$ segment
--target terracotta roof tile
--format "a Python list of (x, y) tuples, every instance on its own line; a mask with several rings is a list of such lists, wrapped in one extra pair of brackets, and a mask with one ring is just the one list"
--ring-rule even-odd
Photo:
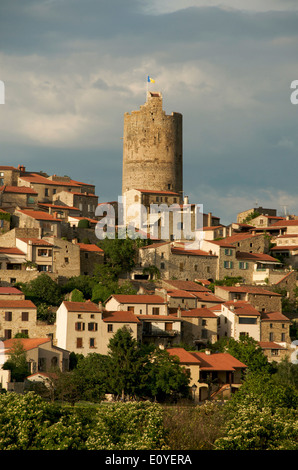
[(19, 212), (23, 214), (33, 218), (37, 220), (44, 220), (57, 221), (61, 222), (61, 219), (58, 219), (53, 216), (47, 212), (35, 210), (31, 210), (30, 209), (26, 210), (17, 210), (17, 212)]
[(97, 252), (104, 253), (104, 251), (95, 244), (89, 244), (79, 243), (77, 244), (80, 248), (80, 250), (90, 252)]
[(273, 321), (290, 322), (290, 319), (288, 318), (280, 312), (262, 312), (261, 315), (261, 322), (266, 321), (270, 322)]
[(141, 323), (140, 321), (134, 313), (130, 311), (119, 311), (111, 312), (113, 311), (109, 312), (105, 312), (103, 315), (103, 321), (113, 323), (111, 322), (120, 323)]
[(286, 348), (282, 346), (277, 343), (273, 342), (259, 342), (260, 347), (263, 349), (276, 349), (285, 350)]
[(177, 289), (182, 290), (189, 291), (193, 293), (196, 292), (211, 292), (209, 289), (193, 281), (175, 280), (164, 280), (163, 282), (166, 284), (171, 286)]
[(132, 303), (139, 304), (165, 304), (166, 302), (164, 298), (158, 295), (150, 294), (137, 294), (133, 295), (125, 294), (114, 294), (110, 297), (112, 297), (120, 303), (124, 304), (125, 303), (134, 304)]
[(91, 301), (81, 302), (64, 301), (63, 303), (69, 312), (100, 312), (99, 306)]
[(23, 347), (26, 351), (29, 350), (34, 349), (41, 345), (52, 341), (51, 340), (50, 338), (14, 338), (7, 340), (3, 341), (5, 350), (10, 350), (16, 343), (21, 342), (21, 343)]
[(0, 192), (2, 191), (6, 193), (21, 193), (25, 194), (38, 195), (38, 193), (31, 188), (30, 187), (22, 186), (5, 186), (7, 185), (0, 187)]
[(32, 301), (28, 300), (11, 300), (7, 299), (9, 300), (0, 300), (0, 308), (3, 309), (23, 309), (21, 308), (28, 309), (36, 309), (36, 307), (34, 303)]

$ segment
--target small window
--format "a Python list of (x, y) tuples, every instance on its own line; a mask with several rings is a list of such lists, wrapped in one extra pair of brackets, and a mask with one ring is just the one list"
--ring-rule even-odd
[(83, 339), (81, 338), (77, 338), (76, 341), (76, 347), (78, 348), (82, 348), (83, 346)]
[(22, 312), (22, 321), (29, 321), (29, 312)]
[(109, 333), (113, 332), (113, 324), (108, 324), (107, 326), (107, 330)]
[(89, 341), (89, 347), (91, 348), (95, 348), (95, 338), (90, 338)]
[(5, 321), (12, 321), (12, 312), (5, 312)]

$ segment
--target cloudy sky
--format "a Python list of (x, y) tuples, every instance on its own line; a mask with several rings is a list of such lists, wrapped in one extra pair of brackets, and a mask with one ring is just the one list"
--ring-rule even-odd
[(150, 89), (162, 92), (165, 111), (169, 114), (174, 111), (183, 113), (184, 190), (192, 202), (204, 204), (204, 212), (210, 211), (226, 224), (236, 219), (237, 212), (259, 205), (298, 214), (298, 106), (291, 103), (291, 82), (298, 79), (298, 1), (293, 0), (109, 0), (0, 0), (0, 79), (5, 83), (5, 105), (0, 106), (1, 165), (24, 164), (29, 170), (64, 175), (95, 184), (100, 203), (116, 199), (121, 192), (123, 115), (139, 108), (146, 100), (146, 78), (148, 74), (157, 81)]

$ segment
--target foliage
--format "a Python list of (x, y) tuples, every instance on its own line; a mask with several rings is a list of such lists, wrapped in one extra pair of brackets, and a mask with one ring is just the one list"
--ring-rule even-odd
[(28, 368), (26, 352), (21, 342), (22, 341), (15, 341), (9, 353), (9, 359), (3, 364), (2, 369), (11, 371), (11, 381), (22, 382), (27, 377), (29, 372)]
[(72, 277), (62, 286), (62, 290), (63, 294), (69, 293), (76, 289), (80, 291), (83, 295), (85, 299), (91, 299), (92, 295), (92, 290), (96, 282), (91, 276), (85, 275), (81, 275), (73, 277)]
[(261, 215), (258, 211), (254, 210), (253, 212), (248, 215), (245, 219), (243, 219), (242, 223), (250, 223), (252, 220), (260, 215)]
[(213, 351), (218, 352), (226, 352), (230, 354), (248, 367), (248, 370), (253, 371), (261, 370), (264, 371), (270, 371), (274, 368), (268, 361), (257, 341), (252, 338), (248, 336), (241, 336), (239, 340), (235, 340), (234, 338), (230, 337), (224, 337), (217, 341), (217, 342), (210, 346)]
[(54, 324), (56, 317), (55, 313), (49, 305), (45, 303), (39, 303), (37, 306), (37, 318), (38, 320), (47, 322), (49, 324)]
[(32, 300), (36, 305), (42, 304), (58, 306), (61, 302), (63, 298), (62, 292), (60, 286), (46, 274), (42, 273), (36, 278), (27, 283), (19, 283), (18, 285), (27, 298)]
[(178, 406), (164, 407), (164, 425), (167, 432), (167, 440), (170, 450), (178, 450), (182, 451), (189, 450), (213, 450), (214, 446), (214, 442), (222, 436), (222, 431), (224, 423), (224, 418), (223, 407), (216, 403), (207, 401), (203, 405), (195, 406)]
[(76, 289), (74, 289), (71, 293), (70, 300), (73, 302), (85, 302), (85, 299), (83, 294), (80, 290)]
[(83, 432), (84, 430), (79, 419), (74, 413), (70, 413), (65, 410), (58, 409), (51, 404), (46, 402), (33, 392), (29, 392), (24, 395), (20, 395), (15, 393), (9, 393), (4, 395), (0, 395), (0, 450), (76, 450), (85, 448), (84, 444), (85, 438)]
[(213, 283), (209, 284), (208, 289), (214, 292), (214, 287), (217, 286), (233, 286), (239, 283), (241, 283), (243, 282), (243, 278), (240, 276), (234, 276), (236, 277), (230, 276), (225, 276), (223, 279), (219, 280), (215, 280)]
[(283, 450), (298, 449), (297, 439), (298, 435), (297, 416), (298, 394), (294, 387), (290, 385), (275, 381), (274, 376), (261, 372), (249, 374), (241, 388), (225, 406), (226, 418), (226, 425), (224, 431), (224, 437), (219, 438), (215, 443), (217, 448), (221, 450)]
[(163, 424), (163, 415), (161, 406), (157, 404), (153, 404), (149, 402), (132, 402), (128, 403), (119, 403), (100, 406), (97, 417), (97, 422), (86, 442), (87, 450), (166, 450), (166, 435)]
[(93, 287), (91, 300), (96, 303), (102, 302), (103, 303), (113, 294), (125, 294), (127, 295), (132, 294), (136, 294), (137, 291), (133, 288), (129, 282), (126, 282), (121, 285), (118, 284), (118, 281), (110, 280), (107, 276), (102, 282), (98, 283)]
[(151, 281), (153, 278), (160, 279), (161, 276), (160, 271), (155, 265), (151, 265), (147, 267), (144, 267), (143, 272), (143, 274), (148, 274)]
[(78, 228), (89, 228), (90, 226), (90, 222), (86, 219), (81, 219), (78, 224)]

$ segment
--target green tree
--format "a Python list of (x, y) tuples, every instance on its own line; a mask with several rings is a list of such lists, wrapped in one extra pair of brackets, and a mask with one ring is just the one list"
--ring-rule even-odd
[(119, 403), (108, 405), (100, 405), (97, 416), (97, 422), (87, 440), (86, 445), (88, 450), (120, 450), (124, 451), (131, 450), (164, 450), (168, 449), (166, 438), (167, 437), (163, 423), (163, 413), (160, 405), (147, 402), (135, 402), (131, 403)]
[(145, 360), (141, 352), (137, 342), (132, 336), (129, 330), (125, 327), (118, 330), (113, 337), (109, 340), (108, 350), (109, 366), (111, 373), (109, 381), (109, 386), (110, 392), (120, 397), (123, 401), (126, 395), (135, 395), (139, 388), (140, 384), (140, 378), (142, 374), (142, 367)]
[(5, 370), (11, 370), (11, 381), (22, 382), (29, 375), (29, 371), (26, 352), (20, 340), (16, 340), (13, 345), (9, 353), (9, 357), (7, 361), (3, 364), (2, 368)]
[(252, 338), (248, 336), (242, 335), (238, 341), (233, 338), (222, 338), (214, 344), (210, 346), (213, 351), (222, 352), (227, 352), (246, 365), (250, 371), (255, 371), (259, 370), (266, 371), (274, 371), (274, 366), (268, 362), (268, 361), (257, 341)]
[(62, 293), (64, 294), (69, 293), (76, 289), (80, 291), (83, 295), (85, 299), (91, 299), (93, 287), (96, 285), (96, 281), (93, 277), (86, 275), (79, 275), (81, 276), (76, 276), (72, 277), (63, 285), (62, 289)]
[(80, 384), (81, 394), (81, 398), (88, 401), (97, 402), (104, 398), (105, 393), (109, 393), (108, 385), (109, 379), (109, 375), (111, 372), (109, 365), (109, 358), (104, 355), (94, 353), (78, 359), (78, 363), (73, 371), (74, 376), (78, 384)]
[(43, 303), (47, 305), (51, 305), (58, 306), (61, 302), (63, 298), (62, 292), (60, 286), (46, 274), (42, 273), (36, 278), (32, 280), (28, 283), (18, 284), (23, 292), (27, 298), (32, 300), (37, 305)]
[(76, 289), (74, 289), (71, 293), (70, 300), (73, 302), (85, 302), (85, 299), (83, 294), (80, 290)]

